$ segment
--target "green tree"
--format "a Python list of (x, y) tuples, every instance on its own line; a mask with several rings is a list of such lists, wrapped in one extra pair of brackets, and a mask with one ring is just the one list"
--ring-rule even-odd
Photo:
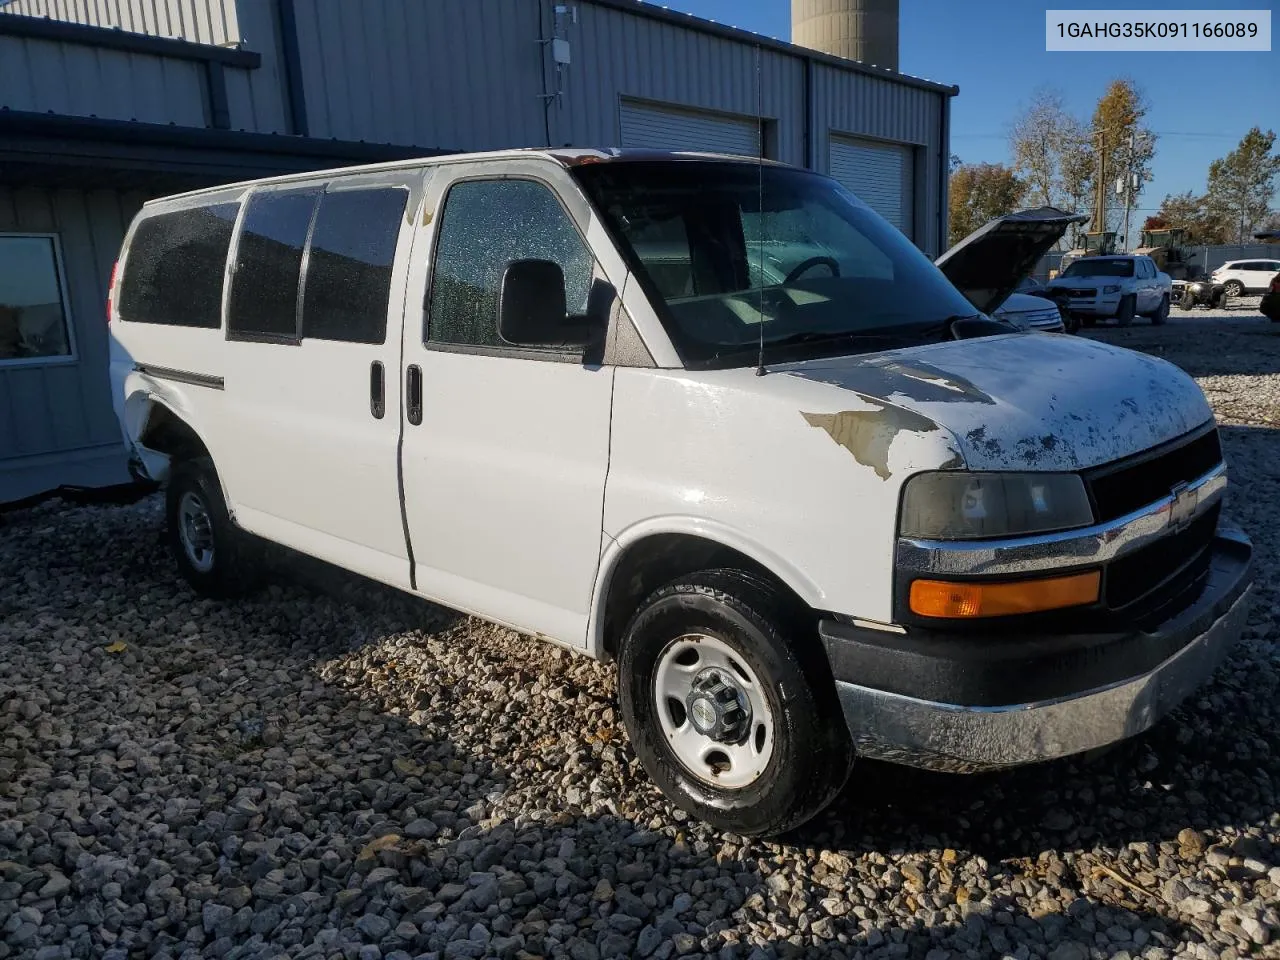
[(1166, 195), (1153, 219), (1158, 219), (1166, 227), (1185, 230), (1187, 242), (1191, 244), (1218, 244), (1227, 242), (1228, 233), (1224, 221), (1210, 209), (1206, 197), (1194, 195), (1190, 190), (1180, 194)]
[(1027, 185), (1008, 167), (1000, 164), (983, 163), (979, 164), (962, 164), (951, 174), (949, 186), (949, 200), (950, 244), (956, 243), (991, 219), (1014, 211), (1019, 208), (1027, 191)]
[(1274, 131), (1263, 132), (1256, 125), (1242, 139), (1236, 148), (1225, 157), (1212, 162), (1209, 168), (1207, 205), (1227, 225), (1236, 243), (1247, 243), (1253, 231), (1268, 215), (1277, 177), (1280, 173), (1280, 156), (1272, 153), (1277, 138)]
[(1124, 196), (1115, 192), (1116, 181), (1130, 178), (1131, 202), (1135, 206), (1146, 184), (1151, 179), (1150, 168), (1155, 152), (1156, 137), (1143, 123), (1148, 110), (1146, 98), (1133, 80), (1123, 78), (1112, 81), (1098, 102), (1092, 118), (1091, 129), (1093, 145), (1102, 152), (1104, 160), (1100, 174), (1105, 188), (1102, 224), (1094, 224), (1090, 229), (1123, 229)]

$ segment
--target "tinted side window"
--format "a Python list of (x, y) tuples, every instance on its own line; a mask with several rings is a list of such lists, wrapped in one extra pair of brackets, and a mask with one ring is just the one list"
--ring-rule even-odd
[(258, 194), (249, 200), (238, 245), (228, 311), (228, 330), (230, 334), (255, 335), (287, 339), (296, 338), (299, 277), (303, 250), (318, 193)]
[(392, 267), (408, 192), (398, 188), (378, 188), (327, 193), (321, 199), (311, 240), (303, 293), (302, 337), (379, 344), (385, 340)]
[(429, 340), (442, 343), (500, 347), (506, 345), (497, 332), (497, 307), (502, 276), (508, 264), (517, 259), (533, 258), (551, 260), (561, 265), (566, 281), (566, 297), (569, 314), (585, 315), (595, 262), (556, 196), (544, 185), (523, 179), (461, 182), (449, 190), (439, 226), (429, 314)]
[(220, 328), (224, 270), (239, 204), (227, 203), (150, 216), (139, 223), (130, 244), (120, 285), (119, 315), (124, 321), (210, 328)]

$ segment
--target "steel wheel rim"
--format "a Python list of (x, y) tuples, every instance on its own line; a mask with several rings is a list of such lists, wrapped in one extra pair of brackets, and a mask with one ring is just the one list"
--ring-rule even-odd
[[(661, 730), (669, 748), (684, 769), (703, 783), (726, 789), (741, 789), (756, 781), (767, 769), (774, 751), (774, 720), (763, 685), (743, 657), (724, 641), (706, 634), (685, 634), (671, 641), (659, 655), (651, 694)], [(698, 678), (708, 676), (708, 670), (725, 674), (749, 717), (744, 735), (735, 742), (725, 742), (700, 733), (689, 714), (686, 706)]]
[(191, 565), (200, 573), (209, 573), (214, 567), (214, 540), (212, 519), (202, 498), (194, 492), (188, 491), (183, 494), (180, 500), (178, 510), (178, 534), (186, 556)]

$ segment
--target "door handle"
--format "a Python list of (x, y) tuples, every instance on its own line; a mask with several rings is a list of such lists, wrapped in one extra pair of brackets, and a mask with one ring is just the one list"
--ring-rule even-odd
[(421, 424), (423, 418), (422, 395), (422, 375), (420, 367), (416, 364), (407, 366), (406, 377), (406, 415), (409, 423), (416, 426)]
[(379, 361), (374, 361), (371, 366), (370, 373), (370, 412), (375, 419), (383, 419), (385, 412), (385, 372), (383, 363)]

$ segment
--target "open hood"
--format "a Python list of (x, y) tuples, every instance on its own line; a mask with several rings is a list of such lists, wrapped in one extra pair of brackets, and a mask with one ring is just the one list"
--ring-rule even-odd
[(1047, 206), (1013, 213), (991, 220), (956, 244), (934, 262), (978, 311), (989, 313), (998, 308), (1041, 258), (1063, 235), (1071, 224), (1084, 222), (1088, 217)]

